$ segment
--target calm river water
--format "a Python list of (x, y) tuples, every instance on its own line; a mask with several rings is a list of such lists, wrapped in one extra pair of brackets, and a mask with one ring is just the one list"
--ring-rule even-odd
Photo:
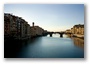
[(12, 56), (10, 57), (25, 58), (84, 58), (84, 40), (77, 38), (70, 38), (66, 35), (63, 35), (63, 38), (60, 38), (60, 35), (56, 34), (53, 34), (52, 38), (51, 36), (50, 38), (48, 34), (48, 36), (40, 37), (30, 40), (26, 41), (28, 42), (23, 42), (23, 43), (19, 50), (18, 51), (17, 53), (16, 51), (14, 55), (12, 52), (14, 52), (10, 50), (9, 52), (12, 53)]

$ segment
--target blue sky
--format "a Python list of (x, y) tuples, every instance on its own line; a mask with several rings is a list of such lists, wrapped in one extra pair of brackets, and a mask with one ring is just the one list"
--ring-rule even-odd
[(84, 24), (84, 4), (5, 4), (4, 7), (4, 13), (12, 13), (12, 14), (23, 18), (24, 19), (32, 26), (32, 22), (36, 23), (34, 24), (39, 26), (46, 30), (51, 31), (63, 31), (67, 29), (71, 28), (76, 24)]

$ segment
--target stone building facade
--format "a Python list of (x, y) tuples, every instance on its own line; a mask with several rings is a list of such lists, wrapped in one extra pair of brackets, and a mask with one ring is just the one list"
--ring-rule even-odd
[(71, 33), (71, 31), (72, 30), (68, 29), (64, 32), (69, 33)]
[(30, 37), (31, 33), (30, 29), (31, 29), (29, 24), (27, 24), (27, 35), (29, 39), (31, 36)]
[(42, 28), (38, 26), (34, 26), (34, 23), (32, 23), (32, 26), (30, 30), (31, 32), (31, 37), (39, 36), (43, 35), (44, 31), (44, 29), (42, 29)]
[(5, 35), (10, 36), (11, 36), (17, 39), (21, 39), (28, 38), (36, 36), (40, 36), (47, 32), (46, 30), (45, 32), (43, 28), (42, 30), (42, 28), (38, 26), (34, 26), (34, 22), (32, 23), (32, 27), (29, 27), (31, 26), (27, 23), (29, 22), (27, 22), (23, 19), (20, 17), (10, 14), (4, 13), (4, 36), (7, 36)]
[(75, 35), (75, 34), (78, 35), (84, 35), (84, 25), (78, 24), (79, 25), (74, 25), (72, 28), (65, 31), (67, 33), (71, 33)]
[(30, 25), (23, 19), (21, 17), (15, 16), (11, 14), (4, 13), (4, 36), (7, 36), (5, 35), (10, 36), (20, 39), (21, 38), (27, 37), (30, 37)]
[(6, 36), (10, 36), (11, 29), (10, 25), (11, 27), (10, 22), (11, 24), (10, 20), (11, 16), (10, 14), (4, 14), (4, 35)]
[[(79, 24), (79, 25), (74, 25), (73, 28), (71, 29), (71, 31), (73, 34), (80, 34), (80, 35), (84, 35), (84, 25)], [(73, 29), (73, 30), (72, 30)]]

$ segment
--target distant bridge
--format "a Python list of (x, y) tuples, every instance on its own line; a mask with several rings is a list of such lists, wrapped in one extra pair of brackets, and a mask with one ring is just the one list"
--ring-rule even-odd
[(51, 35), (50, 36), (51, 38), (53, 34), (60, 34), (60, 37), (63, 37), (63, 34), (70, 34), (71, 36), (72, 33), (60, 32), (48, 32), (47, 34)]

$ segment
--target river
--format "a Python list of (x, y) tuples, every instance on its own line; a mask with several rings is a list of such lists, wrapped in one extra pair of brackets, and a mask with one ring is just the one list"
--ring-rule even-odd
[[(47, 36), (38, 37), (24, 42), (23, 41), (21, 46), (15, 46), (14, 44), (14, 49), (13, 49), (13, 45), (11, 48), (9, 48), (9, 51), (4, 53), (6, 53), (6, 55), (4, 56), (8, 57), (23, 58), (84, 58), (84, 40), (77, 38), (69, 38), (66, 34), (65, 36), (64, 34), (62, 39), (59, 34), (53, 34), (53, 35), (51, 38), (49, 35)], [(12, 47), (13, 51), (11, 50), (10, 49), (11, 49)], [(18, 51), (19, 52), (16, 51), (17, 49)], [(14, 53), (12, 52), (14, 51)]]

